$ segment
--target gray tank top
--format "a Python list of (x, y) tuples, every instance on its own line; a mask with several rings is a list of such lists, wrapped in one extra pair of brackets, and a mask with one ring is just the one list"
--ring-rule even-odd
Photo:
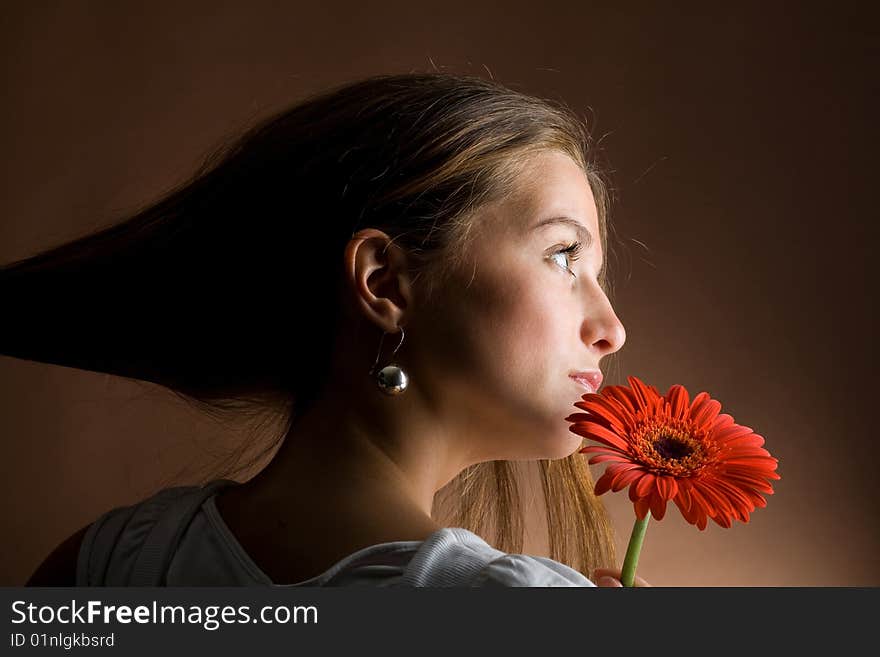
[(584, 575), (564, 564), (546, 557), (505, 553), (492, 547), (476, 534), (461, 527), (442, 528), (423, 541), (396, 541), (369, 546), (350, 554), (319, 575), (296, 583), (276, 584), (257, 566), (234, 536), (217, 510), (214, 498), (220, 489), (238, 482), (219, 478), (203, 486), (185, 486), (163, 489), (140, 503), (108, 510), (89, 526), (79, 550), (76, 586), (269, 586), (280, 587), (325, 586), (417, 587), (438, 586), (595, 586)]

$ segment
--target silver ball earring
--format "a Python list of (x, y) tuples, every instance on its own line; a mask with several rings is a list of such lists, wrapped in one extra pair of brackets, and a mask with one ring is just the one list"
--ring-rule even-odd
[[(407, 389), (408, 383), (408, 376), (400, 366), (392, 362), (375, 373), (375, 378), (377, 385), (382, 392), (390, 396), (398, 395), (402, 393)], [(382, 344), (387, 333), (384, 331), (379, 344), (379, 349), (376, 360), (370, 371), (370, 375), (373, 376), (381, 354)], [(405, 336), (403, 328), (401, 326), (401, 339), (391, 356), (393, 357), (397, 352), (401, 345)]]

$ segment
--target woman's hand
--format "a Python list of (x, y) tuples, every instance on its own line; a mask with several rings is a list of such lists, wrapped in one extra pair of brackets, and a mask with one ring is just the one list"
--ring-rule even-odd
[[(599, 568), (595, 570), (593, 580), (597, 587), (624, 587), (620, 581), (621, 575), (621, 570), (608, 569), (604, 568)], [(636, 574), (633, 585), (636, 587), (650, 587), (653, 586), (637, 575)]]

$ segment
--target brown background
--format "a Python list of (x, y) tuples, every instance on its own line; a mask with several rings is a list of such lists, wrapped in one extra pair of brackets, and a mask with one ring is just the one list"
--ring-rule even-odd
[[(837, 2), (822, 11), (766, 8), (615, 9), (587, 2), (489, 4), (341, 3), (323, 10), (276, 2), (5, 2), (0, 31), (5, 97), (0, 107), (4, 185), (0, 200), (0, 263), (15, 260), (108, 223), (183, 179), (216, 141), (272, 110), (328, 85), (375, 73), (433, 69), (490, 76), (531, 93), (559, 98), (591, 117), (608, 159), (619, 198), (613, 216), (621, 246), (615, 249), (616, 307), (629, 335), (605, 382), (622, 384), (633, 373), (664, 391), (673, 383), (711, 392), (737, 420), (764, 435), (783, 476), (766, 509), (757, 509), (750, 523), (698, 532), (675, 511), (650, 525), (638, 572), (656, 585), (880, 585), (875, 370), (874, 282), (867, 268), (878, 216), (870, 183), (876, 171), (877, 38), (870, 17)], [(136, 501), (171, 481), (188, 482), (209, 459), (208, 449), (234, 444), (238, 434), (182, 407), (164, 392), (107, 376), (0, 357), (0, 415), (3, 539), (0, 585), (20, 585), (52, 546), (109, 507)], [(615, 518), (622, 554), (633, 517), (625, 492), (604, 497)]]

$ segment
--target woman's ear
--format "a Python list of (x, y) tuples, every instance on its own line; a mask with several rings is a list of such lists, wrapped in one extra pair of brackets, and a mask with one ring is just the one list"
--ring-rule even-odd
[(412, 289), (407, 257), (403, 249), (394, 244), (387, 234), (375, 228), (365, 228), (354, 234), (346, 246), (344, 254), (344, 274), (346, 290), (353, 295), (356, 307), (367, 317), (387, 333), (396, 333), (401, 325), (405, 325), (407, 311), (412, 309)]

